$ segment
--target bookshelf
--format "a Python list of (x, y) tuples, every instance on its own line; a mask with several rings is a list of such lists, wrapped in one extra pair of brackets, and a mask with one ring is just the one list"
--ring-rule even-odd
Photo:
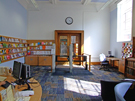
[(0, 34), (0, 63), (1, 63), (13, 60), (19, 58), (26, 56), (27, 52), (27, 41), (24, 39), (17, 38), (5, 36), (1, 36)]
[(27, 55), (25, 59), (25, 63), (31, 65), (46, 66), (52, 66), (52, 54), (54, 50), (53, 47), (53, 45), (55, 41), (53, 40), (27, 40), (28, 47), (27, 48)]
[(28, 55), (51, 55), (52, 53), (51, 54), (52, 48), (53, 43), (54, 45), (54, 40), (27, 40), (28, 47), (27, 50)]
[(135, 58), (127, 58), (126, 61), (126, 69), (125, 76), (131, 78), (135, 79)]

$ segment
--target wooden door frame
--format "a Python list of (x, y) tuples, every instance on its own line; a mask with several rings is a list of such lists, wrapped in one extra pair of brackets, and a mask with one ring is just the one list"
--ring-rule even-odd
[(55, 53), (56, 51), (56, 55), (58, 55), (58, 48), (57, 50), (58, 42), (58, 34), (63, 34), (61, 33), (66, 34), (68, 34), (66, 33), (71, 34), (80, 34), (81, 42), (81, 56), (84, 52), (84, 31), (82, 30), (55, 30), (55, 40), (56, 48)]

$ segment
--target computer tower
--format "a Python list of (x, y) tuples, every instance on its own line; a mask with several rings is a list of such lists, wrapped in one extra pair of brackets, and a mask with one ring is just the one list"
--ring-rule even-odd
[(22, 71), (21, 75), (22, 79), (29, 79), (31, 76), (30, 70), (30, 66), (31, 65), (23, 64), (22, 69)]

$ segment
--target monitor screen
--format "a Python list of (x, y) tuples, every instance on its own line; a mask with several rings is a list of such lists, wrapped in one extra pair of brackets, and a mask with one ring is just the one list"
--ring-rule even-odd
[(109, 52), (107, 53), (111, 55), (111, 51), (107, 51)]
[(26, 79), (30, 77), (30, 66), (26, 64), (22, 64), (22, 68), (21, 75), (22, 79)]
[(22, 63), (17, 61), (14, 61), (13, 70), (12, 74), (14, 78), (19, 79), (20, 79), (21, 75), (22, 65)]

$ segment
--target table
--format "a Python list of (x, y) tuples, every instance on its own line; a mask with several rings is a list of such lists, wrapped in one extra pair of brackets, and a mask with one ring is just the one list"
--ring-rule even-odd
[[(37, 84), (29, 84), (32, 89), (33, 89), (34, 93), (34, 95), (30, 96), (30, 98), (31, 96), (30, 101), (41, 101), (42, 92), (42, 88), (40, 84), (38, 81), (33, 78), (31, 78), (30, 81), (33, 82), (38, 82)], [(8, 78), (4, 81), (6, 81), (10, 82), (10, 83), (15, 81), (17, 79), (14, 78), (10, 75), (6, 76), (4, 76)], [(0, 87), (0, 91), (4, 89), (6, 88)], [(22, 89), (17, 89), (20, 90)], [(26, 85), (25, 87), (27, 87)]]
[(110, 63), (113, 67), (117, 66), (115, 67), (119, 67), (119, 60), (121, 59), (112, 57), (110, 57), (105, 58), (109, 61), (109, 65)]

